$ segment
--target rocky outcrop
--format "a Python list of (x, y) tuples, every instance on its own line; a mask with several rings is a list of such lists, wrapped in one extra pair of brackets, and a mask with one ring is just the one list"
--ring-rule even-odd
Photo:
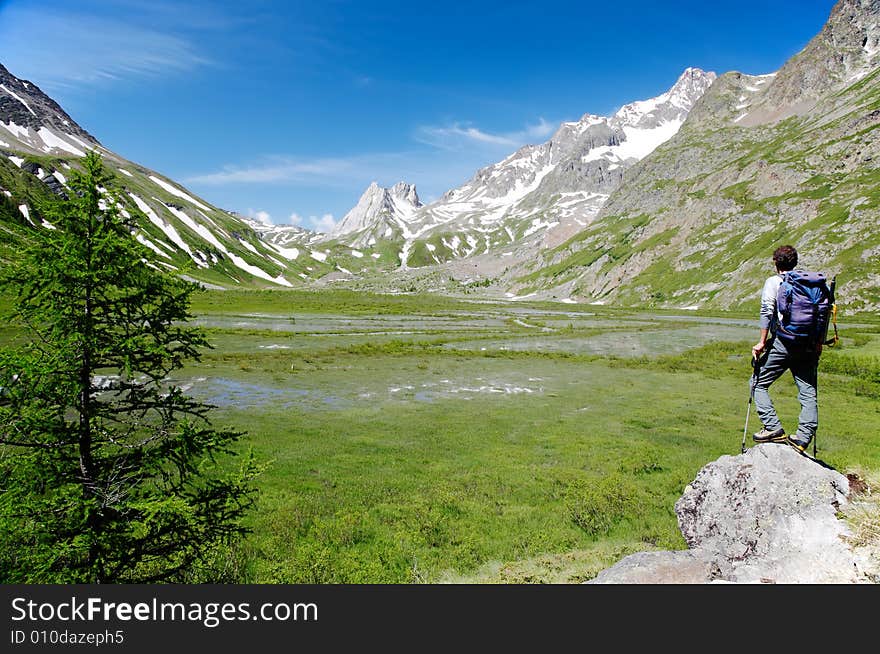
[(44, 128), (75, 137), (87, 145), (94, 146), (98, 145), (98, 141), (90, 134), (76, 123), (57, 103), (40, 90), (36, 84), (16, 77), (0, 63), (0, 116), (3, 122), (8, 124), (13, 123), (20, 128), (30, 129), (35, 132)]
[(628, 556), (602, 572), (589, 583), (694, 584), (716, 582), (753, 583), (877, 583), (880, 579), (876, 554), (850, 545), (850, 530), (846, 522), (838, 517), (840, 511), (851, 499), (850, 480), (838, 471), (802, 455), (786, 445), (767, 444), (755, 446), (738, 456), (723, 456), (703, 467), (674, 506), (680, 528), (689, 550), (664, 552), (644, 552)]

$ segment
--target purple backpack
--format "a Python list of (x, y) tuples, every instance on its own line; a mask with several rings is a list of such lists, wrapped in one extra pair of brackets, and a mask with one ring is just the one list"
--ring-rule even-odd
[(787, 344), (797, 347), (809, 347), (824, 342), (827, 332), (831, 308), (834, 302), (833, 292), (828, 285), (824, 273), (803, 271), (789, 271), (784, 273), (777, 295), (777, 308), (782, 317), (775, 334)]

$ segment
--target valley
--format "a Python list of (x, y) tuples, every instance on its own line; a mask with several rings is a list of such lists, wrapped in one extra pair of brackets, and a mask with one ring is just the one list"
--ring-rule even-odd
[[(627, 310), (556, 303), (490, 302), (416, 295), (377, 295), (339, 290), (308, 293), (294, 291), (248, 292), (231, 299), (219, 291), (196, 296), (194, 322), (207, 329), (213, 349), (171, 381), (199, 399), (216, 404), (214, 422), (248, 431), (242, 449), (252, 449), (267, 467), (259, 481), (261, 500), (250, 522), (253, 534), (232, 551), (217, 553), (218, 575), (259, 583), (570, 582), (586, 580), (627, 553), (653, 548), (684, 548), (671, 506), (704, 461), (739, 452), (748, 395), (749, 349), (755, 330), (754, 319), (744, 314)], [(869, 316), (846, 318), (839, 348), (827, 351), (820, 365), (822, 426), (818, 437), (819, 457), (841, 470), (880, 459), (878, 399), (880, 323)], [(784, 378), (773, 392), (786, 425), (796, 418), (798, 408), (791, 379)]]
[[(443, 129), (513, 149), (423, 203), (415, 179), (368, 184), (356, 204), (323, 232), (257, 218), (261, 212), (222, 208), (175, 180), (107, 148), (40, 88), (0, 65), (0, 272), (49, 231), (87, 150), (100, 154), (107, 177), (98, 190), (102, 213), (114, 207), (140, 249), (132, 261), (196, 283), (189, 324), (203, 328), (210, 346), (161, 382), (213, 407), (210, 421), (247, 434), (233, 449), (260, 462), (257, 507), (245, 518), (250, 533), (239, 542), (210, 549), (207, 563), (191, 572), (190, 583), (570, 583), (586, 581), (630, 552), (686, 548), (672, 506), (706, 461), (741, 452), (761, 284), (770, 274), (773, 248), (790, 242), (802, 253), (801, 266), (836, 277), (841, 342), (823, 353), (819, 366), (819, 458), (838, 470), (876, 477), (880, 451), (880, 138), (880, 3), (876, 0), (839, 0), (821, 31), (778, 69), (751, 73), (678, 67), (657, 95), (554, 124), (528, 144), (455, 122)], [(220, 164), (212, 177), (249, 178), (259, 207), (261, 185), (280, 169), (306, 176), (352, 162), (321, 154), (310, 167), (295, 157), (269, 157), (270, 169)], [(772, 387), (784, 425), (796, 422), (799, 408), (792, 379), (786, 375)], [(0, 346), (21, 345), (28, 337), (20, 324), (0, 322)], [(86, 375), (83, 395), (113, 392)], [(366, 93), (373, 82), (363, 77), (357, 89)], [(747, 434), (760, 428), (753, 412)], [(0, 296), (3, 311), (15, 300)]]

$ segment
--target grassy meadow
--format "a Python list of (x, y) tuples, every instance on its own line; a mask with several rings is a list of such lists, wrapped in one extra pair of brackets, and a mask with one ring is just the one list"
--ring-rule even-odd
[[(217, 553), (214, 579), (257, 583), (565, 583), (587, 580), (631, 551), (684, 548), (673, 505), (702, 466), (720, 456), (739, 454), (749, 395), (749, 352), (758, 331), (751, 316), (621, 310), (586, 305), (474, 302), (423, 295), (375, 296), (328, 290), (320, 292), (204, 292), (193, 301), (194, 322), (207, 329), (213, 348), (174, 379), (190, 393), (215, 405), (214, 422), (248, 431), (243, 443), (265, 464), (258, 507), (249, 520), (252, 534), (233, 551)], [(819, 458), (840, 470), (868, 474), (880, 467), (880, 324), (861, 318), (840, 325), (843, 341), (821, 359)], [(799, 408), (792, 378), (784, 376), (771, 390), (785, 427), (794, 430)], [(752, 409), (748, 436), (761, 427)]]

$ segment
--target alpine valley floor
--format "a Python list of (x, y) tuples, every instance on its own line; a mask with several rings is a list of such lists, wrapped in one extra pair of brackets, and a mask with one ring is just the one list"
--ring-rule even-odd
[[(267, 467), (259, 480), (260, 496), (248, 522), (254, 531), (234, 549), (215, 552), (214, 569), (195, 581), (262, 583), (567, 583), (588, 580), (629, 553), (653, 549), (686, 549), (672, 506), (702, 466), (721, 455), (739, 453), (749, 393), (749, 352), (757, 332), (754, 316), (611, 309), (603, 306), (483, 301), (424, 295), (373, 295), (328, 289), (318, 293), (298, 291), (202, 292), (193, 297), (194, 323), (204, 326), (214, 347), (172, 379), (186, 391), (215, 405), (212, 422), (247, 431), (241, 448), (251, 448)], [(880, 320), (840, 316), (841, 343), (821, 358), (819, 457), (842, 472), (855, 471), (869, 479), (880, 467)], [(771, 390), (784, 425), (793, 430), (799, 408), (793, 381), (785, 376)], [(752, 410), (749, 434), (761, 427)], [(7, 328), (0, 340), (16, 338)]]
[[(342, 291), (241, 293), (207, 292), (196, 296), (193, 321), (206, 327), (214, 347), (175, 380), (191, 393), (216, 405), (214, 421), (248, 431), (245, 442), (267, 466), (260, 482), (261, 497), (251, 519), (253, 533), (238, 549), (218, 553), (216, 579), (259, 583), (568, 582), (588, 580), (626, 554), (647, 549), (685, 549), (672, 506), (701, 466), (723, 454), (739, 452), (749, 393), (749, 351), (756, 332), (752, 316), (616, 310), (601, 306), (480, 302), (422, 295), (373, 296)], [(872, 474), (866, 463), (880, 461), (880, 356), (880, 323), (859, 317), (840, 321), (841, 343), (823, 355), (820, 366), (819, 457), (839, 470)], [(787, 376), (774, 385), (773, 395), (784, 424), (794, 427), (798, 409), (794, 383)], [(750, 433), (760, 427), (752, 411)]]

